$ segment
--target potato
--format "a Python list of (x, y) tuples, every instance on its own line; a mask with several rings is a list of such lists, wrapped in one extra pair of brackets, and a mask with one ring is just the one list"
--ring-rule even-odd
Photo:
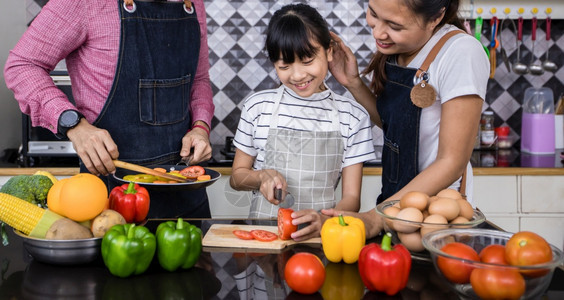
[(126, 224), (126, 220), (121, 214), (114, 210), (106, 209), (96, 217), (92, 220), (91, 230), (95, 238), (96, 237), (103, 237), (105, 234), (112, 226), (120, 224)]
[(48, 230), (45, 237), (46, 239), (55, 240), (66, 240), (83, 239), (92, 238), (93, 236), (92, 232), (87, 228), (67, 218), (63, 218), (54, 222)]

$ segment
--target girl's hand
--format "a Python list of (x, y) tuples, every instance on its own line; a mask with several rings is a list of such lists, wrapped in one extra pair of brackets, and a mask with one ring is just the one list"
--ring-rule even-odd
[(259, 171), (260, 187), (259, 189), (263, 196), (271, 203), (278, 206), (279, 201), (275, 199), (274, 194), (275, 189), (279, 189), (286, 190), (287, 186), (287, 183), (285, 179), (280, 173), (275, 170), (271, 169), (266, 169)]
[(321, 214), (314, 210), (310, 209), (295, 211), (292, 214), (293, 221), (292, 222), (294, 225), (309, 224), (309, 225), (291, 234), (292, 239), (296, 241), (301, 241), (320, 236), (320, 232), (324, 222), (324, 221), (329, 218), (325, 215)]
[(357, 85), (362, 84), (358, 69), (358, 64), (355, 56), (351, 49), (347, 46), (337, 34), (331, 32), (333, 51), (333, 59), (329, 63), (329, 69), (333, 76), (337, 81), (348, 89)]

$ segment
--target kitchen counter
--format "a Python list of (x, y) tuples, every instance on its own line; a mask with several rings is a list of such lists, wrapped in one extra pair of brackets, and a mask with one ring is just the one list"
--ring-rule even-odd
[[(347, 296), (359, 295), (363, 299), (397, 299), (416, 298), (432, 295), (432, 299), (458, 299), (438, 275), (429, 261), (414, 258), (408, 286), (395, 296), (389, 297), (382, 293), (367, 292), (360, 281), (356, 264), (328, 263), (319, 245), (308, 246), (298, 245), (288, 249), (262, 251), (254, 249), (205, 247), (197, 265), (193, 269), (168, 272), (161, 268), (155, 257), (148, 271), (143, 274), (123, 279), (112, 276), (103, 264), (101, 259), (87, 265), (71, 266), (57, 266), (34, 261), (23, 247), (21, 238), (16, 236), (9, 228), (10, 245), (4, 247), (0, 246), (0, 261), (2, 261), (2, 273), (0, 277), (0, 299), (126, 299), (250, 299), (250, 295), (240, 291), (253, 286), (260, 290), (260, 280), (245, 282), (245, 278), (249, 279), (259, 277), (255, 270), (262, 270), (268, 299), (274, 298), (274, 292), (281, 299), (339, 299), (339, 292), (346, 290)], [(283, 271), (285, 263), (294, 253), (303, 251), (313, 253), (319, 256), (326, 266), (326, 285), (320, 292), (307, 297), (291, 291), (284, 280)], [(550, 287), (543, 299), (561, 299), (564, 295), (564, 270), (556, 269)], [(198, 222), (194, 220), (186, 220), (192, 223), (200, 225), (204, 232), (214, 223), (233, 223), (233, 220), (209, 220)], [(153, 232), (158, 224), (165, 220), (150, 220), (146, 226)], [(253, 224), (248, 220), (239, 220), (235, 222)], [(274, 226), (274, 221), (261, 221), (263, 225), (267, 222)], [(379, 242), (378, 237), (367, 242)], [(491, 223), (483, 226), (491, 228)]]

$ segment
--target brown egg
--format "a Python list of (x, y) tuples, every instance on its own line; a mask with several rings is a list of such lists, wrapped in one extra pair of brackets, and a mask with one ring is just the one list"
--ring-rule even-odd
[(439, 197), (435, 195), (436, 196), (433, 196), (429, 197), (429, 204), (439, 199)]
[[(468, 219), (462, 216), (458, 216), (458, 217), (454, 219), (449, 222), (451, 224), (459, 224), (468, 223), (469, 221)], [(456, 226), (456, 228), (466, 228), (466, 226)], [(471, 227), (469, 224), (468, 227)]]
[(474, 214), (473, 208), (469, 202), (465, 199), (458, 199), (457, 201), (460, 207), (460, 211), (459, 215), (467, 219), (467, 220), (471, 220), (473, 217), (473, 212)]
[(462, 199), (462, 197), (459, 191), (458, 191), (454, 189), (448, 188), (440, 191), (437, 195), (438, 197), (442, 198), (461, 199)]
[(411, 191), (402, 196), (400, 200), (400, 207), (402, 208), (413, 207), (418, 209), (422, 211), (426, 209), (429, 202), (429, 196), (423, 192)]
[(429, 210), (428, 208), (430, 214), (436, 214), (444, 216), (449, 221), (454, 219), (459, 216), (460, 211), (460, 207), (457, 201), (453, 199), (449, 198), (440, 198), (429, 205)]
[(418, 252), (425, 250), (424, 249), (422, 242), (421, 235), (418, 230), (414, 232), (410, 233), (406, 233), (398, 232), (398, 237), (403, 245), (409, 250), (411, 251)]
[(422, 222), (423, 218), (423, 214), (419, 209), (412, 207), (408, 207), (400, 210), (395, 217), (402, 220), (393, 220), (393, 226), (396, 231), (406, 233), (410, 233), (415, 231), (419, 229), (419, 225), (413, 224), (408, 222), (400, 221), (403, 220), (414, 222)]
[[(421, 235), (423, 236), (428, 233), (431, 232), (441, 229), (443, 229), (446, 227), (443, 225), (436, 225), (439, 224), (448, 224), (448, 221), (444, 216), (435, 214), (436, 215), (430, 215), (424, 219), (421, 229)], [(425, 224), (425, 223), (429, 223), (430, 224)]]
[[(392, 217), (396, 217), (398, 213), (400, 210), (401, 209), (393, 205), (391, 206), (389, 206), (385, 209), (383, 211), (384, 214)], [(385, 218), (385, 225), (387, 225), (389, 229), (395, 230), (393, 226), (393, 223), (391, 219)]]

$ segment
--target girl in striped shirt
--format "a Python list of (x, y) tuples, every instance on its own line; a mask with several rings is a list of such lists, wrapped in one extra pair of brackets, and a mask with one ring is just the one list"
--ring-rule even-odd
[[(268, 26), (266, 37), (266, 48), (270, 59), (282, 84), (279, 88), (257, 92), (245, 100), (234, 142), (237, 148), (230, 183), (234, 189), (252, 191), (250, 218), (272, 218), (277, 216), (279, 202), (275, 197), (275, 189), (281, 189), (292, 194), (295, 200), (292, 216), (294, 225), (309, 224), (291, 235), (294, 240), (301, 240), (318, 236), (324, 220), (329, 217), (320, 213), (320, 209), (333, 208), (349, 211), (359, 211), (363, 161), (375, 159), (370, 120), (365, 109), (352, 100), (336, 94), (327, 87), (325, 80), (328, 73), (328, 65), (332, 58), (331, 38), (327, 24), (321, 15), (313, 8), (304, 4), (291, 4), (283, 7), (274, 14)], [(335, 190), (342, 176), (342, 199), (338, 202)]]

